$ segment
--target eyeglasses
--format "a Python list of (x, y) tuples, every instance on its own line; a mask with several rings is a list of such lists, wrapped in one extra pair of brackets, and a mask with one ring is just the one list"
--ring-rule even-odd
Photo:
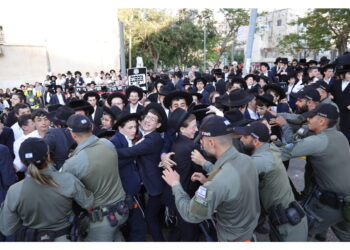
[(150, 116), (148, 115), (144, 117), (146, 118), (145, 119), (149, 120), (156, 123), (158, 122), (158, 119)]

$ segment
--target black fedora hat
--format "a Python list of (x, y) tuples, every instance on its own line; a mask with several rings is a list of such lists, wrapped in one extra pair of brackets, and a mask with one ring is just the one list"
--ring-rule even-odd
[(220, 96), (216, 97), (214, 102), (214, 106), (219, 109), (223, 109), (226, 107), (221, 103), (222, 97), (223, 96)]
[(263, 89), (265, 93), (270, 89), (276, 92), (277, 92), (277, 93), (280, 97), (280, 99), (282, 99), (286, 98), (286, 94), (284, 89), (280, 86), (276, 84), (268, 84), (264, 86)]
[(115, 135), (116, 131), (117, 130), (113, 130), (101, 129), (102, 130), (98, 131), (97, 136), (99, 138), (104, 138), (108, 139), (113, 136)]
[(280, 62), (281, 57), (277, 57), (275, 60), (274, 64), (278, 64), (276, 63)]
[(105, 114), (106, 113), (110, 115), (114, 120), (117, 120), (118, 115), (122, 112), (119, 107), (115, 106), (113, 106), (110, 108), (109, 108), (105, 106), (103, 106), (103, 110)]
[(329, 59), (325, 56), (324, 56), (320, 58), (319, 64), (322, 65), (327, 65), (330, 61), (330, 59)]
[(167, 128), (167, 121), (168, 119), (164, 109), (163, 108), (160, 104), (156, 103), (150, 103), (145, 107), (143, 111), (143, 115), (146, 115), (149, 111), (151, 109), (155, 110), (161, 117), (162, 118), (161, 125), (157, 130), (157, 131), (161, 133), (161, 132), (165, 132)]
[(276, 106), (276, 105), (273, 101), (274, 98), (273, 97), (271, 94), (266, 93), (262, 95), (257, 95), (256, 98), (260, 100), (264, 103), (268, 105), (266, 106)]
[(209, 104), (199, 104), (194, 106), (189, 109), (189, 112), (195, 115), (196, 116), (196, 120), (200, 122), (208, 115), (210, 115), (206, 112), (209, 111)]
[(222, 75), (222, 69), (218, 68), (220, 69), (214, 69), (213, 72), (214, 75)]
[(189, 93), (182, 91), (173, 91), (165, 96), (163, 103), (168, 110), (171, 105), (172, 100), (175, 98), (180, 97), (186, 100), (186, 103), (188, 107), (193, 101), (192, 95)]
[(141, 113), (130, 113), (127, 111), (121, 111), (117, 117), (117, 121), (113, 127), (114, 130), (117, 130), (120, 125), (125, 122), (131, 120), (135, 120), (135, 119), (139, 120), (141, 115), (139, 114)]
[(86, 101), (82, 99), (80, 100), (73, 100), (68, 103), (67, 106), (71, 108), (75, 111), (82, 110), (86, 111), (88, 115), (90, 115), (94, 112), (94, 108)]
[(57, 90), (57, 88), (61, 88), (59, 89), (63, 90), (63, 87), (60, 85), (55, 85), (55, 90)]
[(261, 64), (260, 62), (260, 67), (263, 66), (265, 66), (267, 69), (268, 71), (270, 69), (269, 65), (267, 64), (269, 63), (263, 62)]
[(304, 65), (306, 65), (307, 62), (305, 58), (303, 58), (299, 60), (299, 64)]
[(167, 96), (165, 95), (167, 95), (173, 91), (170, 87), (171, 86), (165, 85), (164, 85), (160, 88), (159, 95)]
[(288, 62), (288, 58), (282, 58), (281, 57), (280, 62), (284, 64), (288, 64), (289, 60)]
[(126, 106), (127, 102), (127, 97), (123, 94), (119, 92), (113, 92), (115, 93), (110, 93), (112, 94), (108, 95), (107, 99), (107, 102), (111, 107), (112, 101), (115, 97), (116, 98), (121, 98)]
[(184, 121), (189, 117), (190, 113), (181, 108), (177, 108), (170, 114), (168, 120), (168, 125), (167, 123), (168, 128), (172, 128), (174, 132), (177, 132), (181, 126)]
[(90, 92), (85, 93), (83, 97), (83, 98), (86, 102), (88, 99), (88, 97), (95, 97), (98, 103), (99, 99), (100, 101), (100, 96), (97, 92), (93, 91), (88, 91)]
[(225, 118), (230, 121), (231, 124), (235, 127), (240, 126), (244, 126), (248, 124), (253, 121), (255, 120), (251, 119), (246, 119), (242, 113), (237, 109), (232, 109), (232, 110), (225, 112), (224, 115)]
[(127, 99), (129, 98), (131, 92), (137, 92), (139, 97), (139, 99), (140, 101), (143, 97), (143, 90), (139, 87), (132, 85), (128, 87), (125, 92)]
[(244, 81), (245, 81), (250, 77), (252, 77), (254, 81), (256, 78), (257, 77), (253, 74), (248, 74), (244, 77)]
[(204, 96), (202, 94), (197, 92), (193, 89), (190, 89), (189, 93), (193, 96), (197, 96), (198, 101)]
[(241, 89), (236, 89), (232, 91), (231, 91), (229, 95), (224, 95), (221, 99), (221, 104), (227, 107), (237, 107), (246, 104), (252, 100), (254, 96), (247, 93), (245, 90)]
[(195, 78), (194, 81), (194, 86), (198, 86), (197, 85), (198, 82), (202, 82), (204, 85), (205, 87), (207, 83), (207, 80), (205, 78), (201, 77), (198, 78)]
[(81, 76), (82, 75), (80, 71), (75, 71), (74, 75), (78, 75), (77, 74)]
[(51, 104), (50, 106), (49, 104), (47, 108), (49, 113), (50, 113), (57, 110), (59, 108), (63, 106), (62, 104)]
[(310, 64), (316, 64), (317, 67), (318, 62), (315, 60), (310, 60), (305, 64), (308, 66), (310, 66)]
[(65, 106), (61, 106), (63, 107), (59, 107), (56, 111), (53, 112), (54, 116), (52, 117), (52, 121), (55, 125), (56, 124), (63, 126), (66, 126), (68, 120), (70, 116), (75, 114), (73, 109), (69, 107)]

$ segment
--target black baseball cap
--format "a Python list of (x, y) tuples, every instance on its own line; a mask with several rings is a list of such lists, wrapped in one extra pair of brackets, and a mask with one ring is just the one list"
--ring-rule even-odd
[(319, 92), (311, 85), (312, 86), (308, 86), (304, 88), (304, 98), (310, 100), (317, 102), (319, 102), (321, 98)]
[(92, 127), (92, 123), (87, 116), (78, 114), (73, 114), (75, 115), (70, 116), (67, 122), (67, 125), (72, 132), (78, 132), (76, 133), (83, 132), (88, 132)]
[(22, 142), (22, 143), (19, 150), (19, 155), (22, 162), (29, 161), (35, 162), (38, 161), (44, 160), (47, 156), (49, 152), (49, 147), (45, 140), (41, 138), (31, 137)]
[(210, 137), (214, 137), (226, 135), (234, 132), (232, 124), (224, 117), (219, 116), (215, 115), (209, 115), (203, 119), (201, 126), (200, 126), (198, 135), (195, 140), (197, 141), (201, 139), (203, 136)]
[(320, 80), (316, 82), (313, 84), (309, 86), (311, 86), (316, 89), (319, 88), (324, 90), (328, 92), (330, 92), (330, 88), (328, 84), (323, 80)]
[(321, 103), (317, 105), (316, 108), (309, 112), (303, 113), (302, 115), (307, 118), (309, 117), (313, 117), (317, 115), (321, 116), (322, 117), (335, 120), (338, 119), (339, 115), (337, 110), (335, 106), (331, 104)]
[(234, 128), (234, 132), (240, 135), (247, 135), (251, 136), (256, 139), (257, 139), (262, 142), (268, 142), (270, 138), (270, 136), (269, 131), (266, 125), (261, 122), (257, 121), (255, 121), (251, 123), (244, 127), (236, 127)]

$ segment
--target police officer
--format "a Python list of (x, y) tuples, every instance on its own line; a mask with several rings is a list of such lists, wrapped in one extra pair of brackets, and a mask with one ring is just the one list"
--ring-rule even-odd
[(203, 175), (194, 174), (191, 180), (199, 180), (203, 185), (196, 191), (195, 196), (191, 199), (180, 184), (180, 178), (178, 173), (169, 168), (163, 171), (163, 178), (172, 188), (173, 193), (175, 197), (175, 204), (181, 216), (185, 221), (193, 223), (198, 223), (206, 219), (211, 219), (216, 209), (217, 213), (217, 225), (216, 223), (218, 241), (240, 241), (251, 240), (253, 236), (253, 232), (257, 225), (260, 209), (258, 189), (258, 175), (252, 161), (249, 157), (238, 152), (232, 145), (232, 138), (230, 134), (233, 132), (233, 128), (225, 118), (214, 115), (211, 115), (204, 119), (199, 130), (202, 146), (208, 155), (213, 156), (217, 159), (215, 165), (206, 166), (204, 163), (204, 169), (210, 174), (207, 180)]
[(348, 142), (345, 136), (340, 132), (336, 130), (335, 125), (339, 116), (335, 106), (328, 104), (319, 104), (315, 109), (304, 114), (308, 121), (308, 128), (316, 133), (316, 135), (307, 137), (292, 144), (289, 144), (281, 148), (283, 160), (303, 156), (309, 156), (309, 161), (314, 172), (315, 180), (315, 187), (306, 202), (304, 209), (308, 216), (309, 228), (309, 237), (311, 241), (316, 234), (323, 232), (331, 227), (336, 236), (342, 241), (350, 241), (350, 223), (345, 221), (342, 209), (344, 208), (344, 197), (350, 196), (350, 184), (349, 180), (350, 172), (349, 164), (350, 160), (350, 150)]
[(69, 234), (70, 228), (69, 217), (72, 213), (72, 201), (75, 200), (82, 208), (90, 208), (93, 203), (93, 194), (87, 195), (84, 189), (84, 185), (76, 178), (72, 175), (68, 173), (62, 173), (51, 170), (48, 166), (49, 148), (45, 141), (40, 138), (27, 138), (21, 145), (19, 152), (21, 160), (28, 169), (28, 173), (31, 178), (27, 178), (11, 186), (8, 191), (6, 198), (0, 209), (0, 231), (5, 235), (11, 235), (16, 233), (16, 241), (67, 241), (67, 234)]
[(92, 134), (92, 123), (87, 116), (75, 114), (68, 119), (67, 124), (73, 138), (77, 142), (78, 146), (72, 154), (72, 157), (66, 161), (62, 168), (62, 172), (70, 172), (83, 182), (88, 190), (92, 192), (95, 198), (92, 209), (89, 213), (90, 221), (90, 230), (86, 239), (88, 241), (120, 241), (124, 238), (118, 228), (125, 222), (128, 216), (128, 209), (125, 203), (125, 193), (123, 189), (119, 174), (118, 165), (118, 156), (113, 144), (109, 141), (105, 139), (100, 139)]
[(307, 220), (304, 212), (300, 205), (295, 200), (288, 178), (287, 173), (281, 158), (281, 154), (278, 148), (273, 144), (268, 143), (270, 137), (268, 127), (260, 122), (253, 122), (244, 127), (236, 127), (235, 132), (242, 135), (241, 140), (244, 145), (245, 152), (250, 155), (259, 174), (259, 185), (260, 197), (265, 214), (269, 215), (271, 234), (271, 240), (276, 241), (306, 241), (307, 237)]

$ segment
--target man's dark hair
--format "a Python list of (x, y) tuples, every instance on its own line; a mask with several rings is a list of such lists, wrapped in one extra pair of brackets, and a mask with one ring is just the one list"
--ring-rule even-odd
[(32, 119), (31, 114), (25, 114), (27, 115), (23, 115), (18, 118), (18, 123), (19, 127), (26, 126), (28, 125), (28, 121)]
[(43, 109), (38, 109), (34, 111), (31, 115), (32, 120), (34, 121), (35, 119), (35, 117), (40, 117), (44, 116), (48, 118), (48, 114), (49, 116), (48, 112)]
[(148, 112), (149, 113), (151, 113), (157, 116), (158, 120), (157, 123), (161, 123), (162, 121), (162, 117), (156, 109), (151, 108)]
[(12, 96), (15, 95), (17, 95), (20, 100), (21, 104), (22, 103), (26, 100), (26, 98), (23, 94), (19, 93), (13, 93)]
[(319, 68), (317, 67), (311, 67), (308, 69), (308, 73), (315, 69), (319, 70)]
[(335, 126), (337, 122), (337, 119), (329, 119), (328, 117), (327, 121), (328, 119), (327, 128), (331, 128)]
[(19, 103), (14, 106), (14, 111), (17, 115), (19, 114), (19, 110), (22, 109), (29, 108), (31, 107), (27, 104), (25, 103)]
[(261, 100), (259, 99), (256, 100), (256, 105), (260, 107), (267, 106), (265, 107), (269, 107), (270, 106)]
[[(170, 107), (173, 103), (173, 101), (178, 101), (182, 99), (186, 101), (187, 100), (183, 97), (181, 96), (177, 96), (175, 97), (171, 100), (171, 104)], [(186, 103), (187, 105), (187, 102)]]

